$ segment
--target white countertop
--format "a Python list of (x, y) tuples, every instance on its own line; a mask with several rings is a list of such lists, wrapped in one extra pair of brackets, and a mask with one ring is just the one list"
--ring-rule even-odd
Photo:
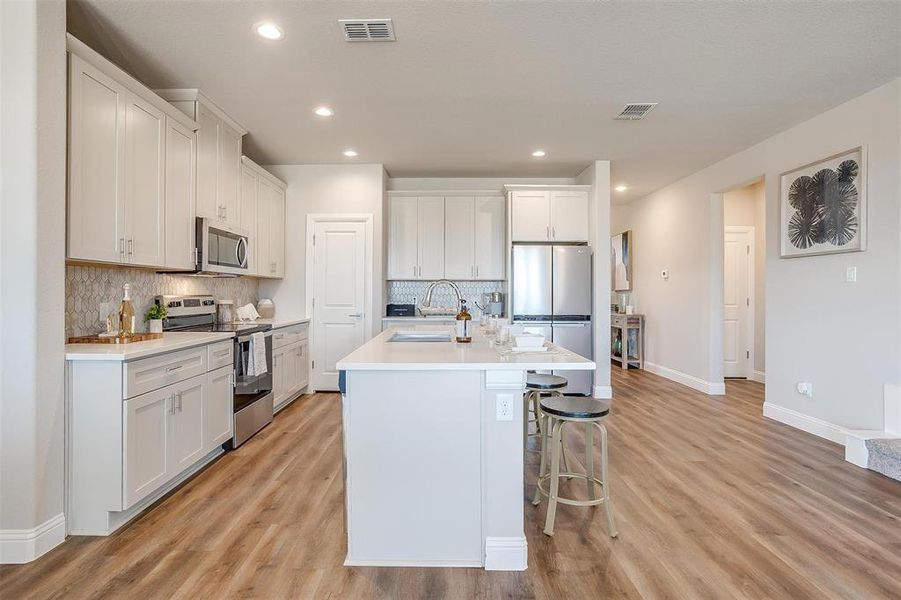
[(441, 326), (412, 325), (400, 327), (394, 325), (339, 361), (335, 367), (339, 370), (574, 370), (594, 370), (596, 365), (593, 361), (551, 344), (548, 353), (535, 352), (518, 354), (510, 353), (502, 355), (495, 346), (493, 339), (487, 338), (478, 331), (474, 332), (472, 342), (463, 344), (454, 342), (388, 342), (389, 338), (398, 330), (433, 330)]
[(88, 360), (95, 361), (128, 361), (136, 359), (216, 342), (231, 339), (234, 333), (204, 332), (166, 332), (161, 339), (123, 344), (65, 344), (66, 361)]
[(278, 329), (310, 322), (310, 318), (297, 318), (293, 319), (279, 318), (268, 319), (262, 318), (255, 321), (253, 323), (264, 324), (271, 324), (273, 329)]
[(442, 315), (438, 316), (387, 316), (382, 318), (382, 321), (398, 321), (406, 323), (428, 323), (438, 321), (455, 321), (456, 315)]

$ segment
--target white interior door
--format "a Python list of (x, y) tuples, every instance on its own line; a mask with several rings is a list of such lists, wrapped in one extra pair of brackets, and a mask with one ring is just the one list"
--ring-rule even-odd
[(312, 356), (311, 389), (316, 390), (338, 390), (338, 373), (335, 366), (338, 361), (365, 342), (365, 304), (366, 236), (365, 223), (358, 221), (337, 222), (333, 221), (314, 222), (312, 294)]
[(753, 343), (750, 325), (751, 321), (751, 285), (753, 253), (753, 230), (749, 228), (739, 228), (727, 227), (725, 232), (724, 257), (724, 280), (723, 343), (724, 377), (751, 377), (751, 350)]

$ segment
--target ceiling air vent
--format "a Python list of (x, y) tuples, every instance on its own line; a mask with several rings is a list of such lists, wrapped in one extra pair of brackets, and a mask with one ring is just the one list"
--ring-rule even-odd
[(658, 103), (631, 103), (626, 105), (623, 109), (615, 118), (617, 120), (639, 120), (646, 116)]
[(355, 19), (347, 19), (343, 20), (339, 20), (346, 41), (352, 42), (396, 41), (392, 20), (390, 19), (369, 19), (365, 20)]

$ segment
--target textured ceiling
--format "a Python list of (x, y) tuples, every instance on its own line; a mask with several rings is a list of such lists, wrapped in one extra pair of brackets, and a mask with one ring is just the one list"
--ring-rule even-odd
[[(246, 127), (245, 151), (261, 164), (342, 162), (341, 150), (351, 147), (360, 151), (356, 161), (383, 163), (392, 176), (573, 176), (595, 158), (613, 161), (614, 181), (631, 187), (620, 199), (637, 198), (900, 75), (901, 2), (720, 2), (686, 3), (637, 2), (297, 2), (255, 1), (69, 0), (69, 31), (152, 87), (199, 87)], [(338, 18), (394, 18), (397, 43), (344, 43)], [(626, 102), (655, 101), (661, 103), (643, 122), (612, 121)], [(280, 43), (261, 39), (250, 28), (262, 19), (275, 21), (287, 35)], [(330, 121), (314, 117), (311, 109), (325, 103), (337, 111)], [(546, 149), (547, 157), (538, 161), (529, 155), (533, 148)]]

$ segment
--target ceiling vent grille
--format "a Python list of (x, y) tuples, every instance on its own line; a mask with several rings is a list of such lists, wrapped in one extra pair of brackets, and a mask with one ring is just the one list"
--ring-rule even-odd
[(368, 20), (352, 19), (339, 20), (346, 41), (351, 42), (363, 42), (396, 41), (392, 20), (390, 19), (372, 19)]
[(657, 103), (631, 103), (626, 105), (623, 109), (615, 118), (617, 120), (639, 120), (646, 116), (653, 108), (657, 106)]

